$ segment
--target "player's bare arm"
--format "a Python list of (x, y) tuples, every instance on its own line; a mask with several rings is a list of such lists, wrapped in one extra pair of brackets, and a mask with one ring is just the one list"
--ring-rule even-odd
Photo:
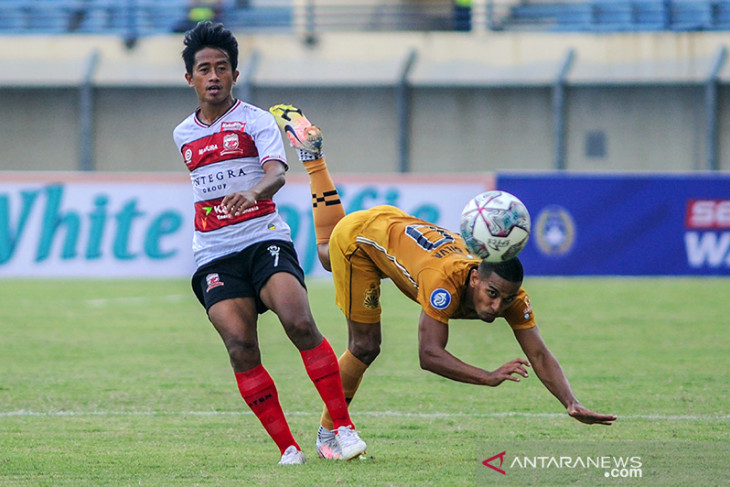
[(515, 330), (515, 337), (532, 365), (538, 377), (545, 386), (563, 405), (571, 417), (587, 424), (599, 424), (610, 425), (616, 418), (615, 416), (596, 413), (583, 407), (575, 396), (569, 383), (557, 359), (547, 347), (539, 332), (539, 328), (535, 327), (523, 330)]
[(432, 318), (422, 311), (419, 321), (419, 356), (421, 368), (455, 381), (472, 384), (497, 386), (506, 380), (519, 382), (521, 377), (528, 377), (527, 369), (530, 365), (526, 359), (518, 358), (506, 363), (494, 371), (490, 371), (465, 363), (447, 351), (446, 347), (448, 340), (448, 325)]
[(243, 192), (237, 192), (229, 194), (221, 201), (227, 213), (239, 215), (246, 209), (254, 205), (258, 199), (267, 198), (271, 198), (285, 183), (285, 173), (286, 169), (283, 163), (277, 160), (269, 160), (263, 166), (265, 173), (264, 177), (253, 187)]

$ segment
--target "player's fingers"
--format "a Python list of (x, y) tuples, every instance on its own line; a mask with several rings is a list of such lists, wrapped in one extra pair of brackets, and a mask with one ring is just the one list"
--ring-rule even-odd
[(224, 209), (226, 213), (232, 213), (235, 211), (237, 204), (237, 200), (238, 200), (237, 196), (234, 192), (233, 194), (226, 195), (221, 202), (221, 204)]
[(514, 367), (512, 373), (517, 373), (523, 376), (524, 377), (528, 377), (529, 373), (528, 372), (523, 364), (519, 364)]
[(529, 362), (526, 359), (518, 357), (511, 362), (516, 362), (528, 367), (530, 367), (531, 366)]

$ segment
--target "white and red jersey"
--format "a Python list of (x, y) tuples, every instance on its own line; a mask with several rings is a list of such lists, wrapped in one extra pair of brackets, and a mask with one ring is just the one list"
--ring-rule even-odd
[(203, 124), (193, 112), (174, 129), (173, 138), (190, 173), (193, 190), (195, 213), (193, 244), (194, 257), (198, 266), (219, 258), (242, 250), (255, 243), (274, 239), (291, 241), (290, 229), (280, 216), (272, 199), (262, 199), (238, 217), (224, 213), (220, 204), (225, 196), (232, 193), (245, 191), (256, 185), (264, 176), (263, 164), (272, 159), (287, 164), (282, 138), (273, 116), (264, 110), (239, 100), (222, 116), (211, 125)]

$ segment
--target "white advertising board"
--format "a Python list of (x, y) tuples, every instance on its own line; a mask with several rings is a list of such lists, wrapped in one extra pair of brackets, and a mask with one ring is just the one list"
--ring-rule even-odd
[[(156, 174), (64, 173), (15, 173), (0, 173), (0, 277), (188, 277), (194, 272), (191, 244), (193, 214), (190, 182), (185, 175)], [(477, 193), (493, 188), (493, 179), (486, 174), (470, 177), (389, 175), (385, 176), (347, 176), (337, 180), (338, 189), (347, 213), (381, 204), (398, 206), (409, 213), (453, 230), (457, 230), (460, 212), (468, 200)], [(290, 225), (302, 266), (308, 275), (326, 275), (317, 261), (311, 211), (311, 195), (307, 178), (293, 175), (275, 198), (279, 210)]]

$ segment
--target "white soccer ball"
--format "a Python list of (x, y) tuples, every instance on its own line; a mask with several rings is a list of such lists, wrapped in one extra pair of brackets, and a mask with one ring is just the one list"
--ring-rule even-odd
[(475, 255), (489, 262), (500, 262), (516, 257), (525, 246), (529, 238), (531, 221), (528, 211), (525, 206), (518, 198), (511, 194), (503, 191), (489, 191), (475, 196), (465, 207), (461, 216), (460, 230), (469, 250)]

